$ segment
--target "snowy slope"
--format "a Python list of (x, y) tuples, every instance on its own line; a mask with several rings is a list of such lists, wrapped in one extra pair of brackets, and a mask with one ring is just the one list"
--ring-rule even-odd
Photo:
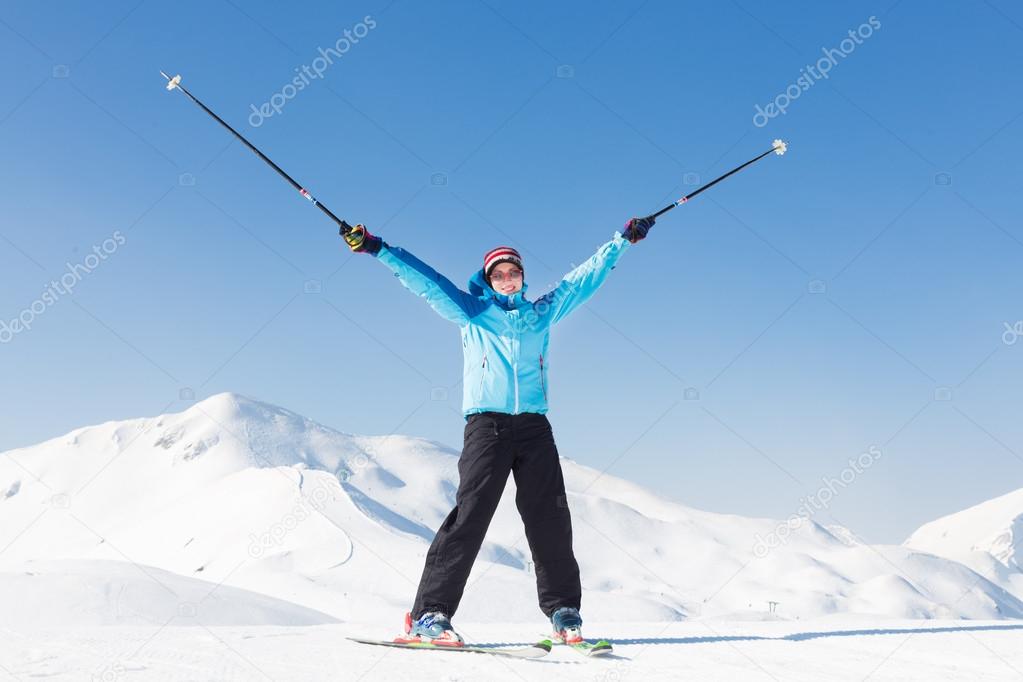
[[(442, 651), (407, 651), (368, 646), (347, 641), (346, 636), (366, 634), (367, 627), (345, 624), (290, 628), (268, 626), (211, 628), (187, 627), (110, 627), (86, 629), (4, 632), (0, 640), (0, 664), (12, 680), (171, 682), (215, 681), (338, 682), (392, 682), (396, 680), (518, 682), (657, 682), (698, 681), (871, 682), (1018, 681), (1023, 668), (1022, 623), (878, 621), (845, 615), (808, 622), (708, 623), (697, 621), (666, 623), (593, 623), (590, 628), (614, 639), (615, 658), (588, 660), (559, 647), (537, 662)], [(532, 632), (522, 625), (462, 623), (478, 642), (521, 644), (530, 643)]]
[(198, 621), (207, 626), (297, 625), (315, 625), (336, 622), (334, 618), (297, 605), (233, 587), (212, 585), (208, 582), (180, 576), (157, 568), (136, 566), (126, 562), (70, 560), (31, 562), (20, 572), (0, 572), (0, 627), (22, 628), (53, 625), (81, 627), (113, 625), (192, 625)]
[(954, 559), (967, 565), (990, 580), (1005, 587), (1018, 597), (1023, 599), (1023, 488), (927, 523), (915, 531), (903, 544), (907, 547)]
[[(218, 394), (180, 413), (86, 427), (41, 444), (0, 454), (0, 549), (0, 570), (21, 571), (32, 561), (68, 560), (68, 574), (76, 574), (75, 561), (120, 561), (259, 593), (347, 621), (395, 623), (412, 600), (430, 537), (452, 506), (457, 482), (457, 451), (428, 440), (404, 436), (359, 436), (324, 427), (285, 409), (231, 394)], [(659, 497), (636, 485), (565, 459), (564, 467), (575, 528), (575, 546), (584, 581), (584, 611), (591, 620), (661, 621), (700, 616), (751, 619), (804, 618), (840, 612), (900, 618), (1022, 618), (1023, 602), (960, 563), (903, 546), (864, 546), (812, 522), (792, 532), (785, 543), (762, 556), (753, 549), (785, 522), (702, 512)], [(530, 556), (514, 505), (514, 485), (509, 485), (469, 583), (458, 618), (470, 621), (539, 621)], [(779, 602), (776, 613), (768, 614), (767, 601)], [(277, 623), (286, 624), (293, 614), (281, 612)]]

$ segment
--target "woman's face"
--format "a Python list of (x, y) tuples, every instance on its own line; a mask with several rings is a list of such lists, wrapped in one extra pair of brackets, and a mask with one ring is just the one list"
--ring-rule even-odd
[(504, 262), (497, 265), (492, 269), (490, 279), (492, 288), (502, 294), (506, 295), (510, 295), (518, 291), (522, 288), (523, 278), (523, 273), (521, 269), (513, 263)]

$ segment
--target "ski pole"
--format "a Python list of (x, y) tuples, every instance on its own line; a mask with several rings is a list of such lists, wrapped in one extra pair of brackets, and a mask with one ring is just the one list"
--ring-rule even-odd
[(715, 179), (669, 205), (657, 212), (647, 217), (647, 219), (654, 219), (676, 207), (685, 203), (697, 195), (721, 181), (745, 168), (773, 152), (780, 156), (784, 154), (787, 149), (787, 144), (779, 139), (775, 139), (772, 144), (772, 148)]
[(353, 229), (347, 222), (339, 218), (320, 202), (309, 192), (299, 184), (288, 174), (232, 127), (206, 106), (181, 85), (181, 76), (177, 75), (172, 78), (162, 71), (159, 72), (168, 82), (166, 86), (169, 91), (178, 89), (197, 105), (229, 131), (284, 178), (305, 198), (311, 202), (338, 225), (340, 234), (345, 235)]

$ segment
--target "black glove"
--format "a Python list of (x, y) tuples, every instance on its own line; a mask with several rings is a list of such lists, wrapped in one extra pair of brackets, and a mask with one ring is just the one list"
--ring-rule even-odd
[(655, 221), (653, 218), (631, 218), (625, 225), (623, 233), (623, 237), (633, 244), (645, 238), (650, 228), (654, 227)]
[(383, 242), (382, 238), (372, 235), (362, 224), (358, 224), (346, 233), (342, 227), (341, 235), (353, 252), (360, 253), (368, 253), (375, 256), (378, 253)]

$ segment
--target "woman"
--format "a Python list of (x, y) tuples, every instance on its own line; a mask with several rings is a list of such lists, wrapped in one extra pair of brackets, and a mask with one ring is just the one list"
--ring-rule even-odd
[(392, 247), (359, 225), (343, 236), (353, 251), (372, 254), (393, 271), (405, 287), (424, 298), (443, 317), (460, 325), (464, 357), (463, 389), (464, 443), (458, 466), (460, 478), (455, 507), (442, 524), (430, 546), (413, 608), (405, 617), (405, 636), (397, 641), (428, 641), (439, 645), (460, 646), (465, 642), (449, 622), (460, 602), (466, 582), (510, 474), (516, 479), (516, 504), (524, 525), (536, 573), (540, 609), (552, 622), (555, 638), (571, 643), (582, 641), (580, 608), (581, 592), (579, 570), (572, 548), (572, 528), (562, 471), (547, 413), (548, 377), (547, 351), (550, 327), (588, 300), (602, 284), (628, 246), (644, 239), (654, 220), (633, 218), (586, 262), (569, 272), (553, 290), (533, 302), (526, 300), (523, 264), (519, 252), (508, 246), (497, 247), (484, 256), (483, 267), (471, 277), (467, 293), (404, 249)]

